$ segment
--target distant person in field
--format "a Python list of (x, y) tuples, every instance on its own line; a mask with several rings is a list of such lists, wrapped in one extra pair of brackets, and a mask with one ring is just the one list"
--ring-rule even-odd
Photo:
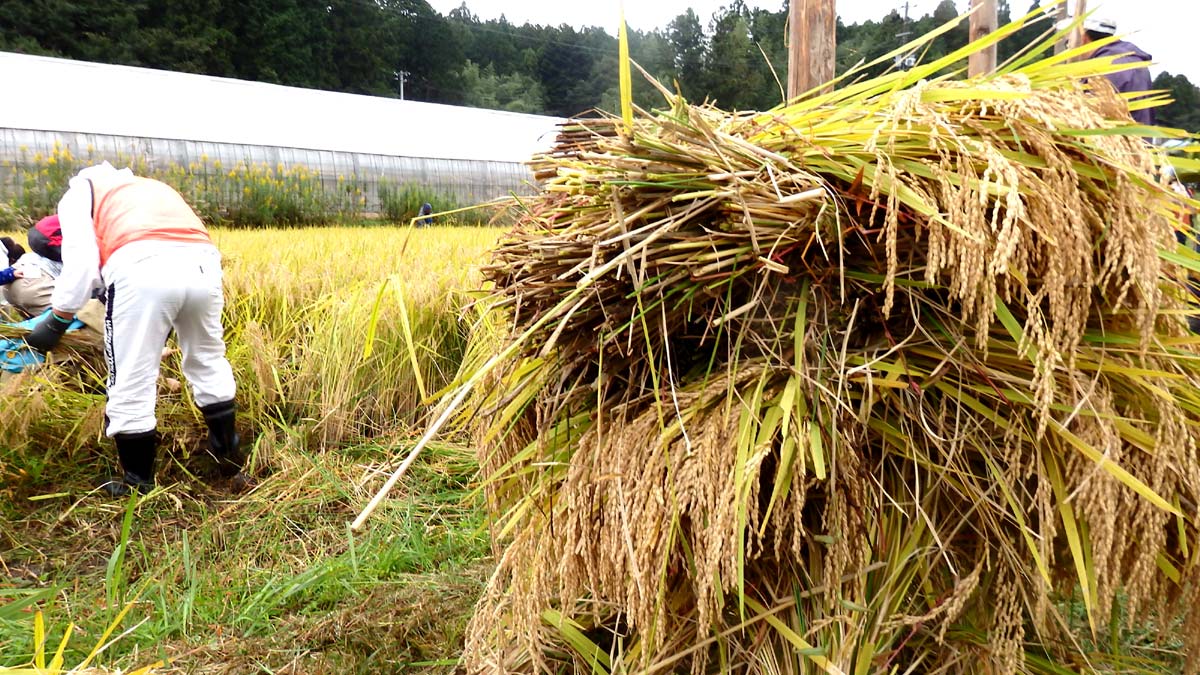
[(106, 435), (114, 439), (124, 476), (104, 483), (104, 488), (116, 497), (153, 488), (158, 437), (155, 413), (158, 375), (163, 349), (170, 332), (174, 329), (182, 352), (182, 369), (209, 429), (209, 447), (222, 475), (246, 484), (235, 426), (235, 379), (225, 353), (221, 315), (223, 304), (221, 256), (200, 219), (173, 188), (156, 180), (136, 176), (128, 169), (118, 170), (106, 163), (81, 170), (70, 182), (68, 190), (58, 205), (63, 268), (52, 296), (53, 311), (26, 338), (29, 345), (44, 352), (54, 348), (98, 281), (106, 287), (105, 351), (108, 368), (106, 418)]
[(0, 272), (0, 284), (6, 301), (29, 316), (38, 316), (50, 308), (52, 294), (61, 269), (59, 222), (57, 215), (44, 218), (28, 230), (27, 239), (32, 250), (27, 252), (18, 244), (12, 244), (22, 251), (16, 260), (11, 261), (13, 278), (5, 282), (4, 274)]
[(54, 214), (41, 219), (27, 231), (27, 241), (31, 250), (47, 259), (61, 263), (61, 250), (62, 238), (60, 221), (58, 215)]
[(433, 206), (427, 202), (420, 207), (418, 215), (421, 218), (417, 221), (419, 225), (427, 227), (433, 225), (433, 219), (430, 217), (433, 212)]
[(0, 237), (0, 253), (3, 253), (9, 267), (11, 267), (25, 253), (25, 249), (14, 241), (11, 237)]
[[(1200, 235), (1196, 228), (1196, 215), (1185, 206), (1181, 206), (1178, 221), (1182, 227), (1176, 231), (1177, 242), (1193, 250), (1200, 251)], [(1192, 192), (1179, 178), (1173, 166), (1166, 162), (1160, 169), (1160, 180), (1173, 190), (1177, 194), (1186, 199), (1194, 198)], [(1193, 307), (1200, 308), (1200, 280), (1191, 275), (1187, 283)], [(1194, 333), (1200, 333), (1200, 314), (1190, 314), (1187, 319), (1190, 330)]]
[[(1144, 66), (1110, 74), (1106, 76), (1117, 92), (1124, 94), (1150, 91), (1153, 87), (1149, 67), (1152, 56), (1129, 41), (1118, 40), (1094, 49), (1090, 54), (1090, 58), (1117, 57), (1114, 62), (1119, 64), (1141, 62)], [(1113, 37), (1117, 31), (1116, 23), (1107, 19), (1086, 18), (1083, 23), (1082, 45), (1085, 45)], [(1140, 124), (1151, 125), (1155, 124), (1155, 116), (1153, 108), (1131, 111), (1133, 119)]]

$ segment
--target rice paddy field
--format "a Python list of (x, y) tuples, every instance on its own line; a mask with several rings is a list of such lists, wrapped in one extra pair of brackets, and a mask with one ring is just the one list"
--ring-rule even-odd
[(509, 229), (359, 227), (214, 231), (226, 258), (226, 330), (254, 488), (241, 494), (197, 477), (202, 425), (169, 351), (160, 387), (159, 427), (167, 437), (154, 492), (122, 502), (97, 497), (93, 484), (116, 467), (101, 435), (103, 378), (95, 346), (77, 339), (47, 366), (0, 384), (0, 673), (357, 673), (805, 675), (1200, 674), (1200, 339), (1188, 328), (1198, 309), (1191, 278), (1200, 265), (1187, 215), (1200, 207), (1165, 182), (1163, 164), (1200, 168), (1196, 159), (1168, 158), (1142, 141), (1145, 133), (1184, 139), (1186, 132), (1129, 125), (1131, 108), (1159, 103), (1118, 96), (1102, 78), (1124, 66), (1069, 51), (1048, 57), (1058, 33), (984, 77), (962, 80), (962, 61), (1047, 10), (1039, 10), (940, 60), (797, 99), (770, 111), (733, 113), (690, 103), (664, 86), (662, 109), (637, 109), (623, 86), (622, 113), (565, 123), (554, 150), (531, 160), (540, 194), (513, 203)]
[(0, 395), (0, 652), (0, 670), (41, 664), (59, 667), (87, 672), (134, 672), (149, 665), (161, 673), (269, 673), (447, 672), (457, 660), (466, 621), (491, 567), (482, 510), (472, 492), (477, 468), (472, 450), (449, 440), (432, 448), (361, 532), (347, 527), (393, 466), (436, 395), (457, 373), (472, 326), (479, 265), (500, 231), (486, 228), (448, 227), (415, 229), (381, 226), (214, 231), (225, 260), (227, 343), (238, 379), (242, 432), (258, 483), (250, 493), (236, 496), (193, 475), (192, 453), (204, 439), (203, 423), (179, 381), (177, 354), (164, 359), (158, 413), (166, 451), (158, 463), (159, 489), (136, 503), (101, 497), (92, 490), (98, 478), (116, 469), (115, 451), (101, 436), (104, 403), (100, 356), (81, 347), (65, 363), (5, 382)]

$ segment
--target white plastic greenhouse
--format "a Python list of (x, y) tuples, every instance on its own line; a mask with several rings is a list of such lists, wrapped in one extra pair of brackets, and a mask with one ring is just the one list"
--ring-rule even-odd
[(218, 161), (227, 168), (237, 164), (302, 165), (321, 174), (324, 181), (336, 181), (338, 176), (357, 176), (373, 199), (378, 180), (413, 184), (455, 196), (459, 201), (480, 202), (513, 192), (528, 193), (531, 174), (523, 162), (552, 146), (559, 118), (313, 90), (214, 77), (0, 52), (0, 81), (5, 102), (0, 108), (0, 161), (22, 162), (39, 153), (47, 155), (57, 142), (77, 157), (137, 157), (154, 166), (203, 164)]

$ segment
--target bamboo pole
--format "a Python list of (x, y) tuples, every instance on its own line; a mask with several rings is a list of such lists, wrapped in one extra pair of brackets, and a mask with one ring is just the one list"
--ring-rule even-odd
[(835, 73), (836, 51), (836, 0), (790, 0), (789, 17), (788, 87), (787, 93), (788, 99), (792, 99), (812, 89), (833, 79)]
[[(998, 21), (998, 8), (996, 0), (971, 0), (972, 13), (970, 17), (970, 39), (974, 41), (985, 37), (997, 29)], [(997, 48), (995, 44), (986, 49), (971, 54), (968, 61), (969, 75), (974, 76), (983, 75), (993, 72), (997, 65)]]

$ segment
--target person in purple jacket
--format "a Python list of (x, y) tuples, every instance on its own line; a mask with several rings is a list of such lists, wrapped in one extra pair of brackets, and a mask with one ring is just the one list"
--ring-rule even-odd
[[(1115, 62), (1119, 64), (1139, 62), (1145, 63), (1145, 66), (1109, 74), (1106, 77), (1118, 92), (1123, 94), (1148, 91), (1153, 87), (1148, 64), (1152, 61), (1151, 55), (1130, 42), (1123, 39), (1099, 46), (1091, 54), (1091, 58), (1116, 57)], [(1116, 23), (1107, 19), (1089, 18), (1083, 21), (1082, 45), (1113, 37), (1117, 31)], [(1131, 111), (1132, 118), (1140, 124), (1155, 125), (1155, 116), (1153, 107), (1144, 109)]]

